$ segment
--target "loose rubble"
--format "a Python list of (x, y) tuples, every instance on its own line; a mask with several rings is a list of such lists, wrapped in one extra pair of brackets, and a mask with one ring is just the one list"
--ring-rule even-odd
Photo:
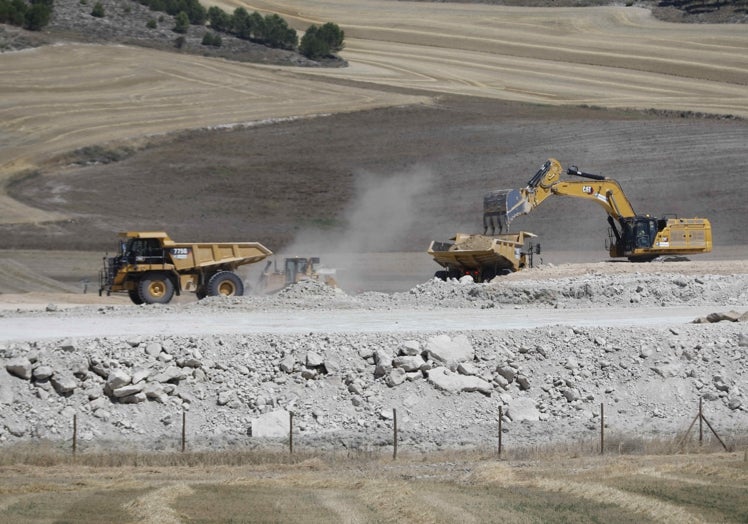
[[(148, 450), (177, 449), (184, 413), (190, 449), (281, 446), (287, 441), (292, 412), (295, 444), (322, 449), (369, 448), (391, 445), (393, 419), (396, 412), (401, 444), (415, 450), (493, 445), (501, 406), (506, 445), (519, 446), (593, 438), (599, 425), (600, 404), (604, 404), (608, 435), (673, 435), (686, 430), (702, 398), (706, 416), (722, 437), (743, 436), (748, 428), (748, 329), (746, 277), (659, 275), (594, 276), (534, 282), (497, 282), (490, 284), (429, 281), (405, 293), (349, 295), (310, 281), (291, 287), (274, 296), (203, 300), (193, 305), (98, 307), (100, 314), (145, 316), (155, 309), (186, 315), (221, 309), (294, 311), (304, 308), (350, 309), (405, 308), (500, 308), (526, 304), (542, 308), (601, 307), (607, 304), (714, 303), (715, 311), (705, 322), (658, 328), (563, 327), (491, 331), (308, 334), (304, 336), (271, 334), (204, 336), (106, 337), (88, 339), (40, 340), (0, 344), (0, 445), (34, 440), (71, 441), (73, 415), (77, 418), (78, 438), (83, 448), (131, 447)], [(12, 312), (7, 315), (70, 315), (64, 308), (37, 312)]]

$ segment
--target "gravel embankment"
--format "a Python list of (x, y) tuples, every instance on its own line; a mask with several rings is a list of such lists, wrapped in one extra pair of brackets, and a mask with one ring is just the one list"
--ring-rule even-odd
[[(368, 448), (390, 445), (395, 408), (403, 445), (415, 449), (490, 446), (495, 437), (498, 408), (503, 406), (506, 441), (515, 446), (595, 438), (600, 404), (604, 404), (610, 436), (673, 436), (687, 428), (702, 397), (706, 416), (726, 440), (744, 437), (748, 426), (746, 389), (748, 329), (743, 321), (700, 324), (682, 323), (650, 327), (625, 326), (553, 325), (528, 329), (471, 329), (446, 331), (433, 324), (408, 331), (385, 329), (319, 333), (309, 324), (309, 333), (282, 334), (268, 324), (267, 332), (190, 335), (109, 336), (50, 339), (31, 333), (26, 341), (0, 343), (5, 371), (0, 371), (0, 443), (9, 444), (41, 439), (70, 443), (73, 414), (77, 414), (82, 448), (124, 446), (140, 449), (174, 449), (180, 437), (182, 412), (188, 413), (188, 440), (194, 449), (283, 445), (290, 411), (294, 412), (297, 445), (321, 448)], [(62, 318), (73, 324), (88, 313), (87, 321), (96, 323), (96, 315), (136, 323), (145, 315), (162, 315), (166, 322), (198, 323), (203, 315), (269, 315), (277, 321), (312, 310), (327, 310), (331, 316), (370, 311), (370, 315), (402, 311), (482, 311), (486, 308), (525, 309), (531, 314), (600, 309), (613, 305), (625, 315), (640, 313), (644, 306), (702, 305), (715, 311), (746, 310), (748, 288), (744, 274), (731, 277), (666, 274), (651, 276), (595, 275), (541, 282), (503, 282), (492, 285), (430, 281), (405, 293), (348, 295), (313, 283), (294, 286), (272, 297), (248, 297), (163, 307), (113, 306), (61, 309), (51, 306), (42, 312), (8, 312), (3, 320)]]

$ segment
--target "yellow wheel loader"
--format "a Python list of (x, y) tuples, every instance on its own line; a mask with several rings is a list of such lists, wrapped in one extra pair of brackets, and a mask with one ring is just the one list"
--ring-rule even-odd
[(608, 215), (609, 231), (609, 254), (615, 258), (625, 257), (632, 261), (649, 261), (659, 256), (678, 255), (688, 255), (711, 252), (712, 246), (712, 234), (709, 220), (702, 218), (655, 217), (637, 214), (617, 181), (598, 175), (582, 172), (575, 166), (568, 168), (567, 174), (585, 178), (581, 181), (559, 180), (564, 169), (556, 159), (549, 159), (528, 182), (525, 188), (490, 192), (484, 198), (484, 228), (493, 230), (497, 227), (501, 230), (509, 225), (514, 218), (531, 212), (547, 198), (554, 195), (566, 196), (590, 200), (602, 206)]
[(198, 298), (209, 296), (239, 296), (244, 294), (244, 282), (234, 271), (241, 265), (258, 262), (273, 254), (269, 249), (257, 242), (227, 243), (178, 243), (171, 240), (165, 232), (126, 232), (121, 234), (119, 253), (113, 257), (104, 257), (104, 267), (101, 272), (99, 294), (127, 293), (134, 304), (169, 303), (174, 295), (184, 291), (196, 293)]
[(260, 277), (258, 288), (258, 292), (268, 294), (276, 292), (290, 285), (306, 280), (312, 280), (320, 282), (334, 288), (338, 287), (337, 282), (334, 277), (336, 270), (329, 268), (323, 268), (317, 267), (321, 260), (317, 257), (288, 257), (284, 259), (284, 265), (281, 271), (277, 266), (271, 269), (273, 262), (269, 261)]

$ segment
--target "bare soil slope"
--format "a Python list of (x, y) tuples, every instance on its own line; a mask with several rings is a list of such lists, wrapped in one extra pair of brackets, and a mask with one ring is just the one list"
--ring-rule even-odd
[[(7, 248), (103, 249), (113, 245), (113, 232), (126, 229), (167, 230), (177, 240), (259, 240), (274, 250), (355, 251), (423, 251), (431, 239), (446, 239), (458, 231), (480, 231), (482, 194), (489, 189), (523, 186), (547, 156), (619, 180), (638, 212), (709, 217), (713, 223), (716, 248), (745, 245), (748, 220), (743, 207), (748, 195), (741, 166), (748, 165), (748, 125), (743, 121), (665, 117), (629, 112), (553, 108), (444, 96), (433, 106), (391, 108), (285, 122), (224, 132), (198, 132), (140, 152), (120, 162), (70, 168), (20, 179), (10, 186), (10, 194), (20, 201), (53, 214), (73, 217), (68, 221), (43, 224), (8, 224), (0, 226)], [(516, 220), (512, 226), (541, 234), (541, 242), (548, 251), (579, 250), (595, 252), (598, 261), (607, 257), (603, 245), (607, 229), (604, 211), (592, 203), (560, 198), (546, 203), (533, 215)]]

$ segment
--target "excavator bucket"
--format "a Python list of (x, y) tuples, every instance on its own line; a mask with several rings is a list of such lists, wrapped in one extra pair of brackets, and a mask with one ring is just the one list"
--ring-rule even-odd
[(508, 230), (508, 226), (516, 216), (527, 213), (531, 210), (531, 206), (521, 190), (515, 189), (509, 190), (495, 190), (484, 195), (484, 213), (483, 217), (484, 225), (484, 234), (487, 234), (490, 228), (492, 235), (498, 227), (499, 233)]
[(517, 189), (509, 190), (506, 195), (506, 223), (509, 224), (515, 218), (520, 215), (529, 213), (532, 209), (530, 202), (527, 199), (524, 191)]

